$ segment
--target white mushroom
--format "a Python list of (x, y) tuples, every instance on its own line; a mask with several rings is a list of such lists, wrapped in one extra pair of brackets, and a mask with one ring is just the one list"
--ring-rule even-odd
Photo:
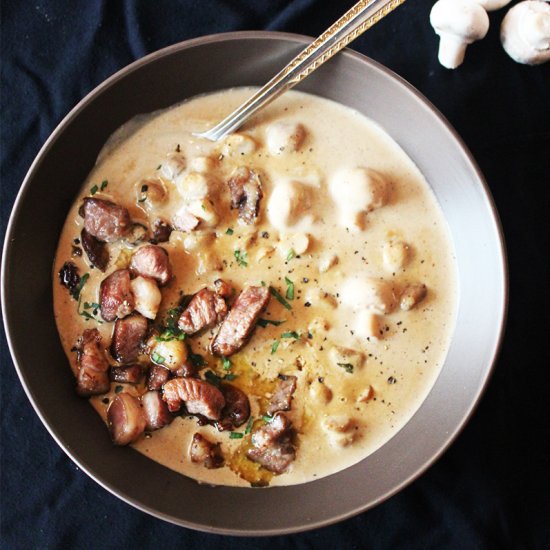
[(175, 181), (178, 176), (185, 170), (186, 166), (186, 161), (185, 157), (181, 154), (176, 152), (177, 153), (170, 153), (167, 157), (162, 163), (160, 167), (160, 172), (163, 177), (171, 181)]
[(221, 150), (222, 154), (227, 157), (239, 157), (248, 155), (252, 153), (256, 150), (256, 143), (253, 138), (245, 134), (233, 133), (225, 138)]
[(310, 248), (311, 240), (309, 234), (305, 233), (295, 233), (291, 234), (286, 234), (282, 235), (278, 244), (278, 249), (281, 256), (286, 259), (291, 259), (296, 255), (304, 254)]
[(511, 2), (511, 0), (475, 0), (475, 2), (479, 4), (487, 11), (495, 11), (505, 6)]
[(300, 222), (304, 222), (311, 221), (311, 216), (305, 213), (310, 209), (312, 201), (312, 192), (313, 188), (295, 181), (282, 180), (275, 183), (267, 204), (267, 215), (271, 224), (278, 229), (284, 230), (294, 226)]
[(184, 177), (178, 177), (176, 180), (176, 186), (182, 198), (187, 201), (203, 200), (208, 194), (210, 189), (211, 183), (210, 179), (202, 173), (192, 172)]
[(357, 336), (361, 338), (367, 338), (372, 341), (377, 341), (382, 338), (383, 334), (380, 317), (376, 314), (366, 310), (362, 310), (357, 312), (355, 316), (354, 329)]
[(384, 280), (372, 278), (366, 278), (364, 279), (348, 279), (342, 286), (340, 294), (343, 303), (356, 311), (360, 311), (365, 309), (384, 314), (391, 312), (396, 306), (396, 298), (392, 285)]
[(465, 51), (468, 44), (481, 39), (487, 34), (489, 27), (489, 18), (483, 7), (474, 0), (440, 0), (434, 4), (430, 14), (430, 22), (435, 31), (440, 37), (439, 52), (438, 57), (441, 64), (446, 68), (453, 69), (461, 65), (464, 59)]
[(139, 276), (130, 282), (135, 301), (135, 310), (145, 317), (151, 319), (155, 319), (162, 299), (161, 293), (156, 282), (152, 279)]
[(358, 423), (353, 419), (346, 415), (327, 416), (322, 420), (321, 424), (329, 440), (330, 444), (336, 447), (345, 447), (353, 443), (357, 436)]
[(389, 191), (389, 187), (386, 177), (374, 170), (360, 167), (351, 169), (345, 169), (338, 171), (330, 181), (329, 190), (332, 197), (339, 209), (340, 213), (341, 225), (357, 229), (363, 228), (363, 219), (365, 214), (387, 203)]
[(391, 272), (395, 272), (403, 268), (408, 262), (410, 254), (410, 248), (408, 244), (402, 241), (395, 241), (391, 240), (384, 243), (382, 249), (383, 262), (385, 267)]
[(201, 157), (196, 157), (190, 160), (189, 165), (189, 170), (193, 172), (207, 173), (213, 170), (216, 166), (216, 160), (211, 157), (199, 156)]
[(288, 121), (282, 121), (271, 124), (266, 131), (266, 141), (269, 152), (274, 155), (279, 155), (296, 151), (300, 148), (305, 138), (306, 133), (302, 124)]
[(542, 1), (528, 0), (517, 4), (510, 9), (502, 22), (501, 29), (501, 42), (508, 55), (518, 63), (533, 65), (544, 63), (550, 60), (550, 4)]

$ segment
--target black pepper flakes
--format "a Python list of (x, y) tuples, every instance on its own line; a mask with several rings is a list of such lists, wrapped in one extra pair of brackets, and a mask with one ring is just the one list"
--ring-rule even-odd
[(387, 379), (388, 384), (392, 385), (397, 383), (397, 379), (395, 377), (391, 376)]

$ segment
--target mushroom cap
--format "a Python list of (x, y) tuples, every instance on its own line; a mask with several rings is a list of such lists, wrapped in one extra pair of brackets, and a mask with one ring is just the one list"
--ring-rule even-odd
[(550, 60), (550, 6), (547, 2), (535, 0), (527, 0), (517, 4), (509, 10), (502, 22), (501, 29), (501, 42), (508, 55), (517, 62), (531, 65), (544, 63)]
[(505, 6), (511, 2), (511, 0), (474, 0), (479, 4), (487, 11), (494, 11), (499, 9)]
[(438, 35), (448, 34), (458, 36), (463, 43), (469, 44), (484, 37), (487, 33), (489, 28), (489, 19), (485, 9), (473, 0), (439, 0), (432, 8), (430, 15), (430, 23)]

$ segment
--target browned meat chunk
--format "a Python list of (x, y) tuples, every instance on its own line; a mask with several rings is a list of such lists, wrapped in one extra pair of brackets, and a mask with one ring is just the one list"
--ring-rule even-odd
[(119, 445), (126, 445), (136, 440), (143, 432), (146, 426), (146, 420), (145, 415), (138, 399), (129, 393), (121, 392), (114, 399), (111, 403), (107, 411), (107, 417), (109, 430), (114, 444)]
[(169, 239), (172, 231), (172, 227), (170, 225), (160, 218), (157, 218), (153, 225), (153, 241), (156, 243), (163, 242), (167, 242)]
[(79, 212), (84, 219), (84, 227), (89, 234), (104, 242), (112, 242), (116, 241), (125, 235), (131, 224), (130, 216), (127, 209), (109, 201), (93, 198), (85, 198), (82, 206)]
[(230, 284), (225, 281), (221, 279), (217, 279), (214, 283), (215, 290), (218, 295), (224, 298), (230, 297), (233, 293), (233, 289)]
[(130, 275), (127, 269), (115, 271), (102, 281), (100, 288), (100, 303), (101, 315), (104, 320), (109, 322), (114, 321), (117, 317), (122, 318), (130, 314), (134, 309), (135, 302), (130, 283)]
[(119, 367), (111, 367), (109, 374), (110, 380), (114, 382), (123, 383), (134, 384), (134, 385), (138, 384), (141, 380), (143, 373), (141, 366), (137, 364), (127, 366)]
[(81, 339), (78, 357), (80, 368), (77, 377), (77, 394), (84, 397), (101, 394), (108, 392), (110, 388), (110, 384), (108, 372), (109, 364), (103, 348), (101, 346), (101, 336), (97, 329), (86, 329)]
[(267, 409), (267, 414), (272, 415), (278, 411), (287, 411), (291, 409), (291, 404), (292, 396), (296, 390), (297, 376), (279, 374), (278, 385), (271, 399)]
[(427, 294), (427, 285), (420, 283), (415, 284), (411, 284), (405, 287), (401, 296), (400, 305), (401, 309), (405, 311), (409, 311), (426, 298)]
[(114, 327), (110, 351), (112, 356), (121, 363), (130, 363), (135, 361), (140, 353), (140, 347), (146, 334), (148, 326), (147, 319), (139, 314), (135, 314), (121, 319), (117, 319)]
[(249, 225), (254, 223), (258, 215), (260, 201), (263, 195), (259, 178), (254, 172), (246, 167), (239, 167), (233, 174), (228, 182), (231, 198), (231, 208), (239, 208), (239, 218)]
[(60, 270), (58, 274), (61, 284), (67, 288), (73, 294), (77, 289), (81, 279), (78, 273), (78, 268), (74, 263), (70, 262), (65, 262)]
[(199, 433), (195, 433), (193, 437), (190, 449), (190, 457), (192, 462), (197, 463), (201, 463), (208, 469), (218, 468), (222, 466), (224, 462), (224, 459), (221, 453), (220, 443), (212, 443)]
[(109, 254), (105, 243), (99, 240), (83, 228), (81, 232), (81, 244), (91, 264), (103, 272), (105, 271), (109, 262)]
[(202, 415), (210, 420), (218, 420), (225, 405), (225, 400), (221, 391), (211, 384), (203, 380), (192, 378), (176, 378), (167, 382), (163, 387), (163, 398), (166, 402), (170, 411), (174, 412), (180, 409), (182, 402), (184, 403), (189, 413)]
[(188, 306), (181, 315), (178, 321), (178, 327), (184, 332), (188, 334), (193, 334), (205, 328), (221, 322), (227, 313), (228, 309), (224, 299), (215, 292), (206, 288), (204, 288), (194, 295)]
[(270, 422), (257, 430), (252, 435), (252, 440), (253, 446), (247, 450), (247, 457), (251, 460), (260, 464), (265, 468), (274, 473), (279, 474), (284, 472), (295, 458), (296, 452), (295, 448), (292, 442), (292, 425), (286, 416), (282, 413), (277, 413)]
[(226, 403), (221, 413), (221, 418), (216, 424), (219, 431), (232, 430), (240, 426), (246, 422), (250, 416), (250, 404), (248, 398), (244, 392), (238, 388), (230, 384), (222, 383), (220, 387)]
[(138, 249), (133, 255), (131, 261), (130, 268), (135, 274), (156, 279), (161, 286), (165, 284), (172, 278), (172, 271), (167, 252), (162, 247), (154, 245), (147, 245)]
[(157, 365), (151, 364), (148, 371), (147, 380), (147, 386), (148, 390), (154, 391), (158, 391), (162, 389), (163, 385), (167, 382), (170, 376), (170, 372), (167, 368)]
[(150, 431), (159, 429), (171, 423), (173, 419), (173, 417), (170, 413), (166, 404), (163, 400), (159, 392), (155, 391), (147, 391), (141, 398), (144, 413), (146, 420), (146, 429)]
[(213, 354), (220, 356), (228, 356), (234, 353), (243, 347), (251, 333), (259, 316), (269, 302), (270, 295), (268, 287), (259, 287), (251, 286), (244, 289), (237, 298), (232, 308), (222, 324), (218, 333), (212, 342), (211, 347)]

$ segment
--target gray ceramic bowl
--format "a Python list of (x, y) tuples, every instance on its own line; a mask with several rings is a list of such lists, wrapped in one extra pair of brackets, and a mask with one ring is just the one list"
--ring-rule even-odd
[[(417, 164), (429, 182), (445, 214), (454, 242), (459, 272), (460, 302), (456, 328), (447, 360), (432, 391), (410, 422), (377, 452), (343, 472), (303, 485), (270, 489), (216, 488), (200, 485), (153, 462), (129, 448), (114, 448), (103, 424), (88, 402), (75, 396), (73, 378), (58, 338), (52, 310), (51, 269), (58, 238), (68, 209), (106, 139), (119, 126), (135, 115), (166, 107), (198, 94), (235, 86), (263, 84), (310, 40), (304, 37), (268, 32), (247, 32), (204, 37), (164, 49), (130, 65), (96, 88), (64, 119), (41, 150), (28, 173), (14, 207), (6, 238), (2, 270), (2, 302), (9, 343), (19, 377), (35, 409), (55, 440), (82, 470), (119, 498), (155, 516), (191, 528), (220, 533), (243, 535), (267, 535), (293, 532), (323, 526), (362, 512), (391, 496), (415, 478), (440, 456), (470, 416), (487, 382), (497, 352), (505, 318), (507, 286), (503, 240), (493, 203), (480, 173), (466, 148), (441, 115), (413, 88), (385, 68), (356, 53), (344, 51), (308, 78), (299, 89), (335, 100), (363, 112), (385, 128)], [(33, 327), (33, 346), (28, 345), (26, 326), (29, 312), (42, 321)], [(51, 194), (51, 182), (56, 181), (56, 194)]]

